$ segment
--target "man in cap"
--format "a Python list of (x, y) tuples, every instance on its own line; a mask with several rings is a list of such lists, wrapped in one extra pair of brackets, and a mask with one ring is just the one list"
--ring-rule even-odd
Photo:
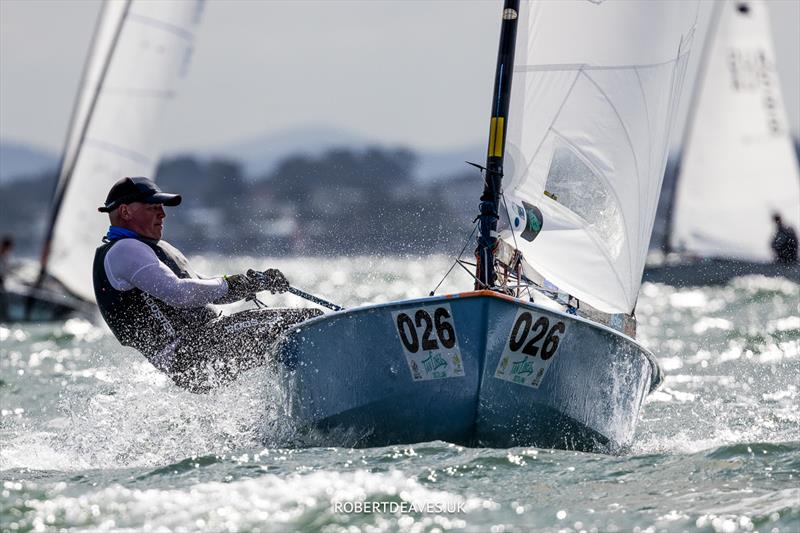
[(317, 309), (265, 309), (247, 311), (221, 317), (210, 304), (224, 304), (254, 297), (255, 293), (266, 290), (276, 293), (285, 292), (290, 284), (278, 269), (270, 269), (263, 273), (237, 274), (204, 280), (194, 273), (182, 253), (162, 239), (165, 206), (178, 206), (182, 200), (180, 195), (162, 192), (152, 180), (144, 177), (126, 177), (116, 182), (108, 194), (105, 204), (97, 210), (109, 214), (111, 225), (95, 255), (93, 273), (95, 296), (103, 318), (119, 341), (138, 350), (156, 367), (170, 376), (176, 384), (194, 392), (203, 392), (233, 379), (242, 371), (264, 364), (268, 346), (282, 332), (297, 323), (321, 314)]
[(786, 263), (791, 264), (798, 262), (798, 238), (793, 228), (784, 224), (780, 213), (774, 213), (773, 218), (776, 228), (771, 244), (776, 263)]

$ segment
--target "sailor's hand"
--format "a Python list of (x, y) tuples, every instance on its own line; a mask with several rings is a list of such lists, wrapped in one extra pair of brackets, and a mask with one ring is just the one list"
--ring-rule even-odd
[(283, 273), (277, 269), (269, 269), (263, 273), (268, 280), (269, 286), (266, 288), (274, 293), (284, 293), (289, 289), (290, 285)]
[(228, 286), (228, 293), (216, 303), (229, 303), (252, 297), (257, 291), (257, 282), (249, 276), (241, 274), (223, 276)]
[(277, 269), (268, 269), (262, 273), (250, 269), (247, 273), (248, 277), (256, 282), (257, 286), (257, 291), (268, 290), (273, 293), (281, 293), (286, 292), (289, 288), (289, 282), (282, 273)]

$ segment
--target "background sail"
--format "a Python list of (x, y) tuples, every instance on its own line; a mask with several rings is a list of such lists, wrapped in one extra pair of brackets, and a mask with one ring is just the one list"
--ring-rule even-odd
[(63, 192), (63, 199), (55, 220), (46, 270), (75, 294), (89, 301), (94, 301), (91, 270), (94, 252), (108, 226), (108, 217), (97, 212), (112, 184), (122, 176), (153, 176), (160, 153), (159, 124), (163, 117), (165, 103), (174, 98), (176, 85), (186, 75), (193, 48), (194, 32), (202, 10), (202, 0), (163, 0), (156, 2), (114, 0), (106, 3), (82, 86), (65, 150), (56, 196)]
[(670, 242), (671, 249), (705, 257), (717, 257), (756, 261), (772, 260), (770, 241), (775, 228), (770, 215), (779, 211), (785, 221), (797, 229), (800, 222), (800, 177), (778, 80), (766, 6), (761, 1), (724, 1), (719, 7), (716, 31), (708, 48), (707, 69), (700, 76), (695, 113), (687, 133), (673, 208), (673, 229)]
[[(504, 188), (515, 236), (505, 239), (522, 250), (528, 262), (554, 284), (604, 312), (631, 312), (636, 302), (666, 161), (667, 148), (693, 33), (697, 7), (694, 2), (655, 1), (647, 2), (577, 0), (524, 4), (520, 14), (506, 156)], [(525, 240), (525, 204), (539, 206), (545, 218), (541, 233), (533, 243)]]

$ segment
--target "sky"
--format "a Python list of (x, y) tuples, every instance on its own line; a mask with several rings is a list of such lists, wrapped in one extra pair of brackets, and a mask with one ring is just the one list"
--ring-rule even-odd
[[(500, 0), (366, 0), (354, 1), (332, 0), (209, 0), (197, 36), (193, 63), (164, 132), (165, 152), (202, 151), (293, 128), (326, 126), (342, 129), (379, 143), (400, 144), (422, 150), (439, 150), (472, 145), (486, 138), (499, 26)], [(99, 0), (0, 0), (0, 139), (22, 142), (61, 152), (79, 79), (99, 10)], [(768, 0), (778, 66), (791, 128), (797, 137), (800, 127), (800, 0)], [(703, 0), (699, 28), (705, 28), (709, 3)], [(702, 43), (698, 41), (693, 50), (694, 65)]]

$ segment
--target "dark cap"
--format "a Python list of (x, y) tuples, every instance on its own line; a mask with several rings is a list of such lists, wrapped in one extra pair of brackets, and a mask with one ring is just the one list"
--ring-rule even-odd
[(182, 199), (180, 195), (162, 192), (160, 188), (150, 179), (145, 177), (125, 177), (116, 182), (109, 191), (104, 206), (99, 207), (97, 211), (104, 212), (111, 212), (121, 205), (136, 202), (140, 202), (150, 204), (162, 204), (168, 206), (176, 206), (180, 204)]

